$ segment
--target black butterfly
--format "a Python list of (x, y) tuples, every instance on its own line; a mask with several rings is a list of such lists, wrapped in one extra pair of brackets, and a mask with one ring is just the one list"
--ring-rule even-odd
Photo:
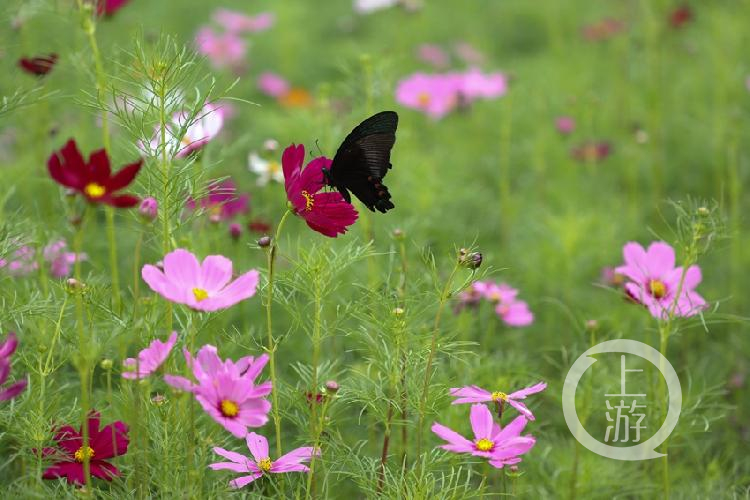
[(378, 210), (383, 213), (394, 207), (387, 187), (381, 183), (391, 166), (390, 153), (396, 139), (395, 134), (398, 123), (398, 114), (392, 111), (382, 111), (365, 120), (352, 130), (342, 143), (333, 159), (330, 169), (323, 169), (326, 184), (337, 189), (347, 202), (351, 201), (350, 191), (372, 211)]

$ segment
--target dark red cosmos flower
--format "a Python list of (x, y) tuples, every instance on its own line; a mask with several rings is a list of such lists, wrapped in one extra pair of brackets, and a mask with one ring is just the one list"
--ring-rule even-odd
[(63, 426), (57, 429), (54, 439), (57, 443), (57, 447), (44, 449), (44, 455), (59, 454), (63, 458), (45, 470), (43, 474), (43, 479), (52, 479), (65, 477), (70, 484), (84, 484), (84, 459), (88, 456), (91, 476), (110, 481), (113, 477), (121, 475), (120, 471), (106, 460), (126, 453), (129, 442), (127, 425), (121, 421), (117, 421), (100, 429), (100, 412), (92, 411), (88, 419), (89, 445), (85, 450), (82, 444), (83, 440), (81, 431), (76, 431), (72, 426)]
[(98, 0), (97, 7), (97, 14), (101, 16), (101, 15), (110, 16), (126, 5), (130, 0)]
[(43, 76), (50, 72), (57, 61), (58, 55), (53, 53), (48, 55), (29, 58), (21, 58), (18, 62), (19, 67), (28, 73), (39, 76)]
[(612, 148), (610, 144), (602, 141), (603, 142), (588, 142), (576, 147), (571, 150), (571, 156), (576, 159), (585, 162), (602, 160), (608, 157), (612, 152)]
[(249, 231), (261, 234), (267, 234), (271, 231), (272, 227), (270, 223), (262, 219), (256, 218), (247, 223), (247, 228)]
[(77, 147), (75, 141), (71, 138), (61, 150), (53, 153), (48, 160), (48, 170), (51, 176), (58, 184), (81, 193), (92, 203), (102, 203), (117, 207), (126, 208), (135, 206), (139, 201), (138, 197), (127, 194), (114, 194), (118, 191), (126, 187), (132, 182), (142, 166), (142, 160), (125, 166), (117, 174), (112, 175), (108, 157), (104, 149), (93, 152), (87, 164)]
[(323, 168), (329, 168), (333, 160), (323, 157), (317, 157), (310, 161), (304, 169), (305, 150), (304, 145), (296, 145), (292, 144), (283, 151), (282, 158), (282, 165), (285, 181), (285, 186), (288, 199), (295, 213), (304, 219), (310, 228), (328, 237), (335, 237), (346, 232), (347, 228), (357, 220), (358, 214), (352, 205), (344, 200), (339, 192), (319, 192), (324, 186), (324, 179)]
[(676, 9), (671, 13), (669, 17), (669, 21), (672, 27), (676, 28), (680, 28), (687, 23), (693, 19), (693, 13), (691, 8), (687, 5), (683, 5)]
[(587, 25), (582, 28), (582, 34), (585, 39), (589, 41), (602, 41), (610, 38), (624, 30), (625, 26), (623, 22), (616, 19), (606, 18), (594, 23)]

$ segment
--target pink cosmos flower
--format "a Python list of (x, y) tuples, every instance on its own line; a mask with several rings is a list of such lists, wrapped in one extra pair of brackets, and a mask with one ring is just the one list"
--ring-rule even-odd
[(398, 103), (404, 106), (421, 111), (436, 120), (441, 118), (453, 110), (458, 105), (457, 87), (456, 77), (449, 75), (433, 75), (422, 73), (416, 73), (398, 82), (396, 90), (396, 99)]
[(186, 305), (195, 310), (208, 312), (228, 308), (254, 295), (259, 281), (259, 274), (257, 270), (248, 271), (232, 282), (232, 261), (220, 255), (209, 255), (200, 264), (195, 255), (184, 249), (175, 249), (163, 258), (164, 271), (153, 265), (145, 265), (142, 269), (142, 277), (152, 290), (173, 302)]
[(270, 72), (265, 72), (258, 76), (257, 84), (258, 88), (263, 94), (276, 98), (282, 97), (290, 91), (291, 87), (287, 80), (277, 74)]
[(238, 438), (245, 437), (248, 427), (260, 427), (267, 422), (271, 405), (264, 397), (271, 393), (272, 385), (269, 381), (256, 385), (255, 380), (269, 359), (266, 353), (257, 358), (250, 356), (241, 358), (235, 363), (229, 359), (222, 361), (218, 355), (216, 347), (205, 344), (198, 352), (195, 360), (188, 351), (184, 349), (184, 355), (197, 383), (192, 382), (184, 377), (173, 375), (165, 375), (165, 381), (177, 389), (193, 393), (195, 397), (209, 416)]
[(263, 474), (272, 473), (301, 472), (308, 472), (309, 468), (304, 463), (310, 461), (313, 456), (320, 456), (320, 450), (313, 447), (300, 447), (286, 454), (274, 461), (270, 460), (268, 443), (266, 438), (251, 431), (246, 437), (246, 442), (252, 458), (218, 447), (214, 447), (213, 451), (220, 456), (229, 460), (229, 462), (219, 462), (208, 465), (213, 470), (229, 470), (234, 472), (247, 474), (230, 481), (230, 486), (234, 488), (241, 488), (261, 477)]
[(701, 268), (696, 265), (690, 266), (685, 273), (681, 288), (680, 283), (683, 278), (683, 267), (675, 267), (675, 251), (669, 244), (660, 241), (651, 243), (647, 251), (637, 242), (629, 242), (623, 248), (623, 256), (625, 264), (616, 268), (616, 273), (624, 275), (629, 280), (625, 285), (626, 291), (630, 297), (647, 307), (652, 316), (658, 319), (667, 319), (671, 314), (684, 317), (696, 315), (707, 306), (706, 301), (694, 290), (702, 280)]
[(68, 277), (72, 272), (72, 266), (78, 261), (83, 261), (88, 259), (85, 253), (78, 254), (66, 251), (67, 243), (63, 240), (58, 240), (47, 245), (43, 251), (43, 257), (50, 265), (50, 272), (53, 277), (58, 278)]
[(11, 369), (11, 357), (15, 352), (18, 345), (18, 340), (15, 332), (10, 332), (2, 343), (0, 343), (0, 401), (6, 401), (16, 397), (25, 390), (28, 381), (26, 377), (13, 383), (6, 387), (3, 387), (7, 380)]
[(485, 61), (485, 56), (470, 43), (464, 41), (464, 42), (455, 43), (454, 50), (457, 56), (466, 64), (474, 66), (483, 64)]
[(496, 304), (495, 309), (496, 313), (507, 325), (517, 327), (526, 326), (533, 323), (534, 317), (526, 302), (518, 299), (517, 300), (518, 290), (504, 283), (498, 284), (490, 281), (480, 282), (473, 283), (474, 290), (480, 294), (487, 300)]
[(566, 116), (561, 116), (555, 119), (555, 125), (558, 132), (564, 135), (567, 135), (573, 132), (575, 128), (575, 121), (572, 117)]
[(170, 336), (166, 342), (156, 339), (146, 348), (140, 351), (137, 358), (129, 358), (123, 361), (123, 366), (124, 370), (121, 377), (128, 379), (137, 379), (146, 378), (160, 367), (168, 357), (177, 340), (177, 332), (175, 331)]
[(25, 276), (37, 270), (39, 266), (36, 260), (36, 251), (34, 247), (24, 245), (18, 248), (7, 259), (0, 259), (0, 270), (4, 269), (7, 274), (14, 277)]
[(491, 392), (473, 385), (460, 388), (450, 388), (450, 395), (457, 398), (452, 404), (480, 403), (487, 402), (493, 402), (499, 405), (503, 405), (506, 403), (513, 407), (529, 420), (535, 420), (534, 416), (530, 410), (524, 404), (519, 401), (530, 395), (543, 391), (548, 385), (544, 382), (540, 382), (532, 386), (509, 394), (499, 391)]
[[(183, 158), (194, 152), (199, 150), (214, 139), (222, 129), (228, 112), (226, 106), (207, 102), (192, 120), (190, 114), (186, 112), (175, 113), (172, 117), (172, 122), (167, 131), (166, 146), (168, 153), (178, 158)], [(156, 129), (152, 138), (148, 144), (141, 143), (141, 149), (152, 156), (160, 156), (161, 138), (160, 130)]]
[(505, 94), (508, 88), (506, 76), (499, 72), (485, 74), (479, 69), (474, 68), (463, 73), (456, 75), (459, 83), (458, 91), (462, 98), (470, 102), (478, 98), (491, 99), (499, 97)]
[(241, 38), (235, 33), (230, 31), (222, 34), (218, 34), (208, 27), (204, 27), (199, 30), (195, 40), (198, 52), (206, 56), (214, 67), (218, 69), (228, 68), (239, 69), (244, 61), (247, 51), (247, 42)]
[(445, 69), (449, 67), (450, 63), (450, 57), (440, 46), (433, 44), (422, 44), (417, 47), (417, 57), (422, 61), (429, 64), (436, 69)]
[(474, 441), (465, 438), (449, 428), (437, 423), (433, 424), (432, 431), (448, 443), (440, 448), (456, 453), (468, 453), (472, 455), (488, 459), (490, 466), (500, 469), (507, 465), (518, 464), (521, 460), (520, 456), (526, 453), (535, 445), (535, 438), (530, 435), (520, 436), (528, 421), (524, 416), (518, 416), (504, 428), (494, 422), (490, 411), (484, 404), (476, 404), (471, 407), (470, 421), (474, 434)]
[(213, 19), (228, 32), (233, 34), (252, 33), (260, 32), (268, 29), (272, 27), (275, 21), (275, 17), (273, 13), (269, 12), (264, 12), (254, 16), (249, 16), (243, 13), (221, 8), (214, 12)]
[(302, 166), (305, 158), (305, 146), (292, 144), (283, 151), (282, 158), (282, 165), (285, 181), (285, 187), (288, 199), (294, 208), (294, 212), (305, 220), (310, 228), (326, 236), (333, 237), (346, 232), (347, 228), (357, 220), (358, 213), (351, 204), (346, 202), (339, 192), (319, 192), (324, 186), (324, 179), (323, 168), (329, 168), (333, 160), (323, 157), (318, 157), (310, 161), (303, 170)]
[[(243, 215), (248, 213), (250, 209), (249, 205), (250, 195), (246, 193), (238, 195), (235, 183), (231, 179), (227, 179), (222, 181), (209, 184), (208, 191), (208, 195), (200, 200), (200, 206), (209, 213), (209, 217), (212, 222), (228, 221), (239, 215)], [(189, 199), (186, 206), (193, 211), (198, 206), (194, 200)]]

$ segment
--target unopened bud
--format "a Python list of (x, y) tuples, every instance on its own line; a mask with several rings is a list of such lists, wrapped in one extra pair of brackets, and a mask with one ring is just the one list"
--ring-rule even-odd
[(232, 239), (236, 241), (239, 239), (242, 233), (242, 228), (240, 224), (236, 223), (232, 223), (229, 227), (229, 232)]
[(103, 359), (100, 363), (100, 367), (104, 370), (107, 371), (111, 370), (113, 365), (113, 361), (111, 359), (105, 358), (107, 359)]
[(459, 262), (464, 266), (469, 269), (473, 270), (477, 269), (481, 266), (483, 259), (483, 255), (479, 252), (469, 252), (465, 249), (462, 248), (459, 253)]
[(339, 389), (339, 385), (336, 381), (330, 380), (325, 383), (325, 389), (327, 393), (331, 394), (335, 394)]
[(706, 207), (702, 206), (697, 209), (697, 214), (702, 217), (706, 217), (710, 215), (710, 210)]
[(263, 142), (263, 150), (266, 152), (270, 153), (275, 151), (278, 149), (279, 145), (277, 141), (273, 139), (268, 139)]
[(153, 404), (156, 406), (160, 406), (164, 405), (168, 401), (165, 395), (157, 394), (151, 398), (152, 405)]
[(153, 221), (157, 217), (158, 213), (158, 204), (157, 200), (152, 197), (147, 197), (142, 200), (139, 206), (138, 210), (140, 215), (144, 221), (149, 222)]
[(393, 238), (397, 240), (401, 240), (404, 238), (404, 234), (403, 230), (397, 228), (393, 230), (392, 234)]
[(585, 327), (587, 331), (596, 331), (599, 327), (599, 323), (598, 321), (594, 319), (590, 319), (585, 322)]
[(65, 283), (66, 291), (72, 294), (81, 292), (85, 289), (86, 285), (74, 278), (68, 278)]
[(258, 247), (265, 248), (271, 245), (271, 238), (268, 236), (264, 236), (257, 240)]
[(405, 312), (403, 308), (399, 307), (397, 307), (393, 309), (393, 314), (396, 316), (402, 316), (404, 313)]

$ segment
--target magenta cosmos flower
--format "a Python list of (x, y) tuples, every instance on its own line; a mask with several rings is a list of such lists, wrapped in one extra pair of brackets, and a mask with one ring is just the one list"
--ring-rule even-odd
[(225, 257), (218, 255), (207, 256), (200, 264), (195, 255), (184, 249), (176, 249), (165, 256), (163, 260), (163, 271), (153, 265), (145, 265), (142, 269), (142, 277), (152, 290), (173, 302), (187, 305), (193, 309), (208, 312), (228, 308), (254, 295), (259, 281), (259, 274), (257, 270), (248, 271), (230, 283), (232, 276), (232, 262)]
[(120, 421), (116, 421), (100, 430), (100, 413), (93, 411), (88, 418), (89, 445), (84, 450), (82, 433), (69, 426), (64, 426), (58, 429), (54, 439), (57, 443), (57, 448), (48, 448), (44, 450), (44, 455), (62, 454), (62, 460), (56, 462), (44, 471), (43, 479), (67, 478), (68, 483), (80, 485), (84, 484), (84, 463), (85, 457), (89, 459), (90, 472), (92, 476), (110, 481), (113, 477), (121, 475), (120, 471), (106, 460), (122, 455), (127, 452), (129, 442), (127, 425)]
[(117, 192), (131, 184), (140, 170), (143, 162), (139, 160), (124, 167), (114, 175), (111, 171), (110, 162), (105, 149), (97, 150), (91, 154), (88, 163), (84, 160), (74, 140), (70, 139), (61, 150), (55, 152), (49, 157), (47, 165), (50, 176), (60, 185), (80, 193), (91, 203), (98, 204), (102, 203), (116, 207), (126, 208), (135, 206), (139, 201), (138, 197), (127, 194), (117, 194)]
[(155, 338), (147, 348), (140, 351), (137, 358), (129, 358), (123, 361), (123, 370), (122, 377), (128, 379), (139, 379), (147, 377), (158, 369), (168, 357), (172, 350), (177, 340), (178, 332), (173, 332), (165, 343)]
[(241, 476), (231, 481), (230, 486), (234, 488), (241, 488), (261, 477), (263, 474), (274, 473), (299, 472), (308, 472), (309, 468), (304, 463), (310, 461), (313, 456), (320, 456), (320, 450), (313, 447), (300, 447), (286, 454), (274, 461), (270, 460), (268, 443), (266, 438), (251, 431), (246, 437), (246, 443), (253, 458), (215, 446), (212, 450), (220, 456), (229, 460), (229, 462), (219, 462), (208, 465), (213, 470), (228, 470), (246, 475)]
[(450, 395), (456, 398), (451, 404), (455, 404), (493, 402), (500, 406), (507, 403), (519, 411), (524, 416), (528, 419), (533, 421), (535, 418), (531, 411), (520, 401), (530, 395), (543, 391), (548, 386), (543, 381), (530, 387), (508, 394), (499, 391), (491, 392), (473, 385), (460, 388), (450, 388)]
[[(239, 194), (235, 184), (230, 178), (219, 182), (215, 181), (210, 183), (208, 187), (208, 195), (200, 200), (200, 206), (209, 213), (209, 219), (213, 222), (217, 222), (230, 220), (239, 215), (243, 215), (248, 213), (250, 209), (249, 203), (250, 199), (250, 195), (246, 193)], [(190, 198), (187, 203), (188, 208), (195, 210), (198, 204)]]
[(43, 253), (44, 260), (48, 262), (50, 266), (50, 272), (53, 277), (58, 278), (62, 278), (70, 276), (74, 264), (78, 261), (84, 261), (88, 259), (87, 254), (83, 253), (78, 254), (67, 251), (67, 244), (65, 240), (58, 240), (49, 244), (44, 248)]
[(530, 435), (520, 436), (528, 421), (524, 416), (518, 416), (504, 428), (494, 422), (490, 411), (484, 404), (476, 404), (471, 407), (470, 421), (474, 434), (474, 441), (465, 438), (449, 428), (437, 423), (433, 424), (432, 431), (448, 443), (440, 448), (456, 453), (468, 453), (472, 455), (488, 459), (490, 465), (500, 469), (507, 465), (512, 465), (521, 462), (520, 456), (526, 453), (535, 445), (535, 438)]
[(624, 276), (629, 280), (625, 285), (625, 290), (630, 297), (647, 307), (652, 316), (659, 319), (666, 319), (672, 314), (685, 317), (697, 314), (706, 307), (706, 301), (694, 290), (702, 280), (701, 268), (696, 265), (690, 266), (685, 273), (683, 281), (683, 267), (675, 267), (675, 251), (669, 244), (660, 241), (651, 243), (647, 251), (637, 242), (628, 242), (623, 249), (623, 256), (625, 264), (616, 268), (615, 272)]
[(269, 381), (256, 385), (255, 380), (269, 359), (267, 354), (255, 358), (251, 356), (241, 358), (235, 363), (229, 359), (222, 361), (218, 355), (216, 347), (205, 344), (198, 352), (194, 360), (189, 351), (184, 350), (186, 361), (197, 382), (194, 383), (184, 377), (173, 375), (165, 375), (165, 381), (177, 389), (193, 393), (205, 411), (218, 423), (238, 438), (245, 437), (248, 427), (260, 427), (267, 422), (271, 405), (264, 397), (271, 393), (272, 385)]
[(288, 81), (278, 74), (270, 72), (265, 72), (258, 76), (257, 83), (258, 89), (264, 94), (276, 98), (280, 98), (285, 95), (291, 90), (291, 86)]
[(24, 391), (27, 385), (27, 380), (25, 375), (23, 379), (15, 382), (6, 387), (2, 387), (7, 380), (11, 369), (11, 356), (15, 353), (18, 343), (17, 335), (13, 332), (10, 332), (2, 343), (0, 343), (0, 401), (6, 401), (14, 398)]
[(318, 157), (312, 160), (302, 169), (305, 157), (305, 146), (292, 144), (283, 151), (282, 158), (282, 168), (284, 173), (286, 193), (295, 213), (304, 219), (310, 228), (326, 236), (333, 237), (346, 232), (347, 228), (357, 220), (358, 213), (351, 204), (346, 202), (339, 192), (319, 192), (324, 186), (324, 179), (323, 168), (330, 168), (332, 160), (324, 157)]

